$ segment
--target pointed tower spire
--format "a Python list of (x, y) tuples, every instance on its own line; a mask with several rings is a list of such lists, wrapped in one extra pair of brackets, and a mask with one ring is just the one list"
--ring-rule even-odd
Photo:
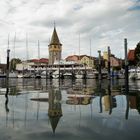
[(56, 30), (55, 25), (55, 20), (54, 22), (54, 28), (53, 33), (51, 39), (50, 45), (62, 45), (59, 40)]
[(61, 116), (57, 116), (53, 117), (49, 116), (50, 121), (53, 133), (55, 133), (56, 128)]

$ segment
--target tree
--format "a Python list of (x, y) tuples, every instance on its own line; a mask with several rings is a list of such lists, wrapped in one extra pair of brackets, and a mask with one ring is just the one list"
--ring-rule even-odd
[(140, 42), (139, 42), (136, 47), (135, 50), (135, 57), (136, 65), (140, 65)]
[(20, 62), (22, 61), (18, 58), (13, 58), (12, 60), (11, 58), (10, 65), (10, 70), (12, 71), (16, 70), (16, 64), (22, 63)]

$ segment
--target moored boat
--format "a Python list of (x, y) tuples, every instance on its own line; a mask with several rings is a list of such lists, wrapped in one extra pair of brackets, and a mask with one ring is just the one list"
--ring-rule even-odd
[(140, 80), (140, 68), (139, 67), (137, 68), (133, 69), (135, 68), (129, 70), (129, 79), (136, 80)]

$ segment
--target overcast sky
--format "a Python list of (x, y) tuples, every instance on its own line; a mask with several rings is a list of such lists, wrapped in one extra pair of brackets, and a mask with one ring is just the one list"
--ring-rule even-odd
[[(110, 46), (112, 53), (119, 57), (124, 58), (124, 38), (128, 38), (128, 48), (133, 49), (140, 40), (140, 0), (0, 0), (0, 62), (6, 63), (6, 52), (8, 44), (8, 33), (10, 40), (10, 57), (17, 57), (21, 59), (27, 59), (27, 52), (28, 52), (29, 58), (38, 58), (38, 47), (37, 42), (40, 41), (40, 57), (48, 57), (48, 46), (53, 30), (55, 20), (56, 24), (56, 28), (60, 41), (63, 45), (62, 56), (64, 58), (69, 55), (79, 54), (79, 33), (80, 35), (80, 54), (85, 54), (90, 55), (90, 39), (91, 41), (91, 56), (98, 56), (97, 50), (101, 50), (102, 52), (107, 50), (107, 46)], [(26, 34), (28, 34), (28, 51), (26, 49)], [(15, 31), (16, 33), (16, 37), (15, 48), (14, 45), (14, 41)]]

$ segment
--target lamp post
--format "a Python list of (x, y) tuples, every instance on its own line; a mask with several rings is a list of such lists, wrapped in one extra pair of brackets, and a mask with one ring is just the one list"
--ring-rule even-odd
[(129, 91), (129, 85), (128, 72), (128, 64), (127, 51), (127, 39), (125, 37), (124, 42), (125, 56), (125, 83), (126, 93), (130, 92)]
[(98, 77), (100, 81), (102, 77), (101, 68), (101, 51), (100, 50), (98, 51), (99, 57), (99, 62), (98, 66), (100, 66), (98, 68), (99, 72)]
[(110, 47), (108, 45), (108, 80), (110, 80)]

